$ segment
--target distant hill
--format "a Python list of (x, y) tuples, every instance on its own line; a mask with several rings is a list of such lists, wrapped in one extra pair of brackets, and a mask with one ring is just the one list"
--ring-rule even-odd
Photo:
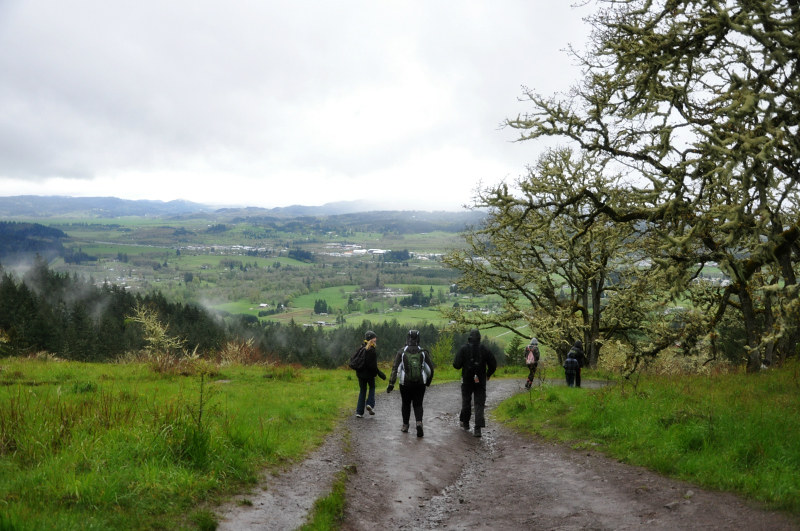
[(453, 232), (462, 232), (467, 226), (479, 224), (486, 216), (486, 212), (476, 211), (447, 212), (443, 211), (379, 211), (357, 212), (329, 215), (322, 215), (320, 209), (316, 209), (313, 215), (299, 215), (288, 217), (283, 214), (265, 210), (235, 211), (238, 215), (225, 219), (231, 223), (249, 223), (276, 227), (294, 224), (298, 230), (303, 226), (311, 227), (320, 232), (344, 232), (349, 231), (406, 234), (414, 234), (438, 231)]
[(0, 221), (0, 259), (5, 260), (38, 254), (44, 257), (50, 257), (64, 254), (62, 240), (67, 239), (67, 234), (60, 230), (35, 223), (7, 222)]
[(110, 218), (132, 216), (149, 216), (154, 217), (173, 216), (214, 210), (207, 206), (182, 200), (177, 200), (168, 202), (147, 200), (127, 200), (111, 197), (27, 196), (14, 196), (0, 197), (0, 219), (39, 219), (56, 217), (97, 218)]
[(0, 197), (0, 219), (23, 219), (28, 220), (58, 217), (79, 218), (111, 218), (132, 216), (151, 217), (171, 217), (210, 216), (228, 220), (232, 219), (273, 218), (324, 217), (377, 211), (376, 203), (370, 201), (345, 201), (328, 203), (320, 206), (310, 206), (296, 205), (276, 208), (242, 207), (217, 208), (202, 204), (181, 200), (176, 200), (167, 202), (148, 200), (128, 200), (110, 197), (34, 196), (33, 195)]

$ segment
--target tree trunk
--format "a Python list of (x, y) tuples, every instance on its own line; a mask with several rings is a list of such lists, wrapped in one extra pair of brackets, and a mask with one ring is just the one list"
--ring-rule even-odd
[(749, 349), (748, 353), (747, 368), (747, 373), (755, 373), (759, 371), (761, 367), (761, 360), (758, 345), (757, 325), (751, 297), (746, 284), (741, 283), (738, 292), (745, 329), (747, 342)]

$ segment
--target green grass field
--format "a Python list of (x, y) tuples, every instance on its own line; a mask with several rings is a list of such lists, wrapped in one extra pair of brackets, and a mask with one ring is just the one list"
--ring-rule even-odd
[(223, 367), (209, 376), (181, 376), (155, 373), (144, 364), (100, 364), (4, 359), (0, 364), (0, 529), (138, 529), (194, 527), (192, 522), (205, 514), (201, 508), (246, 485), (254, 484), (263, 468), (276, 468), (299, 459), (317, 445), (354, 403), (357, 390), (351, 371), (302, 369), (289, 366)]

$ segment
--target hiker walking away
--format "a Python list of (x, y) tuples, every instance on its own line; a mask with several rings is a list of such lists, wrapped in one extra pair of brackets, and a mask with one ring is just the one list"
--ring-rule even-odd
[(485, 418), (484, 414), (486, 397), (486, 383), (496, 370), (497, 364), (494, 354), (490, 350), (480, 343), (481, 337), (480, 333), (476, 328), (469, 331), (468, 342), (457, 351), (453, 363), (453, 367), (462, 370), (461, 389), (462, 406), (459, 418), (463, 429), (469, 430), (472, 413), (472, 404), (474, 396), (475, 421), (474, 436), (481, 437), (481, 430), (485, 425)]
[(575, 387), (581, 387), (581, 368), (587, 365), (587, 360), (584, 352), (582, 346), (581, 340), (576, 340), (573, 346), (569, 351), (574, 354), (574, 358), (578, 361), (578, 366), (577, 371), (575, 375)]
[(356, 418), (362, 418), (366, 410), (371, 415), (375, 415), (375, 377), (378, 376), (385, 381), (386, 375), (378, 368), (377, 361), (376, 344), (377, 338), (376, 334), (372, 330), (365, 332), (365, 337), (362, 344), (364, 360), (359, 369), (355, 369), (359, 384), (359, 392), (356, 411)]
[(412, 405), (416, 424), (416, 431), (417, 437), (423, 437), (423, 401), (426, 388), (430, 385), (433, 377), (434, 367), (432, 360), (428, 351), (420, 346), (420, 336), (418, 330), (409, 330), (405, 346), (397, 352), (393, 365), (386, 392), (391, 393), (394, 388), (395, 382), (399, 382), (401, 398), (402, 432), (408, 432)]
[(575, 387), (576, 375), (579, 373), (580, 367), (579, 363), (575, 356), (575, 352), (571, 349), (568, 353), (563, 365), (565, 371), (565, 375), (566, 381), (568, 387)]
[(531, 340), (525, 351), (525, 363), (529, 370), (529, 374), (526, 381), (525, 388), (526, 390), (530, 390), (533, 382), (535, 372), (537, 368), (540, 357), (537, 338), (533, 337)]

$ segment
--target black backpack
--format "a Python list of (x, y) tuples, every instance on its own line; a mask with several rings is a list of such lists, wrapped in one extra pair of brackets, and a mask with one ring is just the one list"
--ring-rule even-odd
[(351, 356), (348, 364), (351, 369), (358, 371), (364, 369), (366, 365), (366, 349), (364, 346), (360, 346)]

